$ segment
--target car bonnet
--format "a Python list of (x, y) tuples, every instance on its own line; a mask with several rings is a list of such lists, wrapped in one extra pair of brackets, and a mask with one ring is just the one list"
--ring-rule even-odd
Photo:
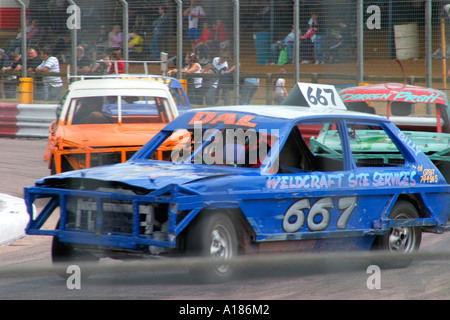
[(131, 161), (123, 163), (74, 171), (66, 172), (56, 175), (46, 177), (36, 182), (36, 186), (46, 186), (50, 187), (59, 185), (65, 181), (85, 179), (88, 180), (95, 180), (103, 184), (107, 185), (118, 183), (139, 188), (151, 190), (159, 189), (171, 184), (184, 185), (199, 180), (230, 175), (245, 174), (258, 174), (259, 171), (254, 169), (219, 166), (213, 166), (190, 164), (175, 164), (171, 162), (165, 162), (153, 160), (145, 161)]

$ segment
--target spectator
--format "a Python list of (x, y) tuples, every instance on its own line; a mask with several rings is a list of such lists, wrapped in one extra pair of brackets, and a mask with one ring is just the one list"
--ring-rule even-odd
[(337, 34), (333, 34), (333, 39), (332, 44), (329, 48), (329, 61), (332, 62), (336, 62), (340, 61), (339, 57), (339, 52), (344, 49), (349, 47), (350, 45), (351, 37), (350, 30), (347, 25), (343, 22), (339, 22), (339, 30)]
[[(42, 59), (39, 55), (36, 49), (32, 48), (28, 48), (27, 59), (27, 68), (28, 72), (35, 72), (37, 67), (41, 64), (43, 60)], [(34, 100), (42, 100), (43, 98), (43, 90), (42, 77), (38, 76), (35, 76), (34, 79), (33, 87), (34, 95)]]
[(229, 47), (230, 43), (229, 37), (225, 25), (220, 18), (216, 20), (215, 31), (215, 40), (219, 47), (222, 51), (227, 51)]
[(325, 55), (323, 45), (326, 32), (323, 22), (319, 17), (318, 13), (314, 12), (313, 14), (312, 12), (312, 28), (314, 31), (315, 38), (314, 41), (314, 46), (315, 64), (321, 64), (325, 62)]
[[(52, 75), (50, 76), (43, 76), (43, 86), (44, 100), (49, 101), (58, 101), (61, 97), (61, 92), (63, 85), (61, 77), (56, 75)], [(43, 61), (37, 68), (36, 66), (36, 72), (41, 72), (48, 73), (46, 72), (56, 73), (60, 72), (59, 60), (51, 54), (51, 51), (49, 47), (46, 47), (41, 50), (41, 57)]]
[(123, 34), (119, 25), (114, 25), (112, 31), (109, 33), (108, 38), (108, 48), (113, 51), (119, 49), (121, 49), (123, 45)]
[(292, 28), (291, 32), (282, 40), (276, 42), (271, 45), (270, 52), (270, 63), (272, 64), (276, 64), (278, 60), (280, 49), (282, 47), (286, 47), (288, 51), (288, 56), (290, 61), (294, 60), (293, 59), (293, 48), (295, 37), (294, 32), (294, 28)]
[(192, 51), (195, 52), (195, 47), (200, 37), (200, 31), (198, 27), (199, 21), (199, 19), (204, 17), (205, 13), (204, 9), (200, 6), (196, 6), (196, 0), (191, 0), (189, 8), (184, 12), (184, 16), (187, 16), (189, 20), (188, 37), (191, 41)]
[[(279, 105), (284, 101), (288, 94), (285, 86), (285, 82), (286, 82), (284, 78), (279, 78), (275, 81), (274, 85), (275, 89), (274, 96), (275, 103)], [(283, 70), (280, 70), (280, 73), (285, 73), (285, 69), (281, 69)]]
[(212, 63), (215, 69), (214, 72), (222, 74), (223, 73), (228, 73), (234, 71), (235, 68), (233, 67), (230, 71), (229, 69), (228, 60), (227, 62), (228, 57), (227, 53), (223, 52), (219, 56), (213, 59)]
[(314, 54), (314, 48), (315, 32), (313, 28), (312, 29), (312, 25), (307, 32), (302, 36), (300, 38), (301, 42), (300, 49), (300, 57), (302, 61), (301, 63), (303, 64), (307, 64), (312, 62)]
[(105, 52), (102, 53), (100, 53), (99, 60), (94, 63), (93, 65), (92, 72), (95, 73), (103, 74), (107, 72), (110, 65), (109, 61), (108, 63), (109, 57)]
[(108, 45), (109, 37), (107, 29), (105, 25), (101, 25), (99, 29), (99, 32), (94, 42), (89, 42), (89, 49), (91, 49), (96, 50), (98, 54), (99, 53), (105, 52)]
[(229, 55), (225, 52), (222, 52), (219, 57), (214, 58), (212, 63), (215, 68), (215, 72), (220, 74), (218, 85), (218, 92), (224, 101), (224, 104), (227, 105), (229, 104), (228, 93), (229, 90), (232, 90), (233, 80), (233, 73), (235, 69), (235, 65), (230, 68), (227, 60)]
[[(201, 99), (199, 99), (200, 95), (200, 89), (202, 85), (202, 77), (196, 77), (188, 79), (188, 93), (189, 99), (192, 103), (197, 104), (199, 103)], [(180, 71), (183, 73), (187, 73), (200, 74), (202, 71), (202, 67), (197, 61), (195, 53), (191, 53), (186, 55), (186, 66)], [(173, 69), (167, 73), (169, 77), (175, 75), (178, 71), (177, 69)]]
[(139, 54), (143, 52), (143, 41), (144, 43), (143, 37), (133, 32), (129, 37), (128, 47), (129, 49), (129, 53), (134, 54)]
[[(10, 66), (11, 64), (8, 58), (7, 57), (6, 53), (4, 49), (0, 49), (0, 70), (2, 70), (2, 71), (6, 68)], [(3, 95), (1, 94), (1, 90), (0, 92), (0, 97), (1, 99)], [(1, 87), (0, 85), (0, 91), (1, 89), (2, 85)]]
[(162, 50), (162, 41), (167, 37), (168, 31), (168, 18), (166, 14), (166, 8), (161, 5), (158, 9), (159, 16), (153, 23), (153, 28), (154, 26), (152, 38), (150, 45), (150, 53), (153, 60), (160, 60), (160, 53)]
[(77, 58), (77, 71), (82, 73), (86, 73), (91, 72), (92, 68), (92, 62), (90, 58), (85, 54), (85, 50), (83, 46), (78, 46), (76, 50)]
[(245, 105), (249, 105), (251, 101), (251, 100), (258, 89), (259, 87), (259, 78), (245, 78), (244, 83), (244, 84), (240, 89), (241, 98), (240, 100), (240, 104)]
[[(18, 83), (18, 79), (17, 75), (8, 75), (4, 84), (4, 90), (5, 98), (8, 99), (14, 99), (16, 98), (16, 94)], [(5, 67), (1, 70), (4, 72), (22, 71), (22, 59), (21, 55), (15, 52), (11, 52), (9, 55), (10, 66), (6, 67)]]
[(207, 22), (204, 22), (201, 36), (195, 47), (195, 51), (197, 55), (199, 58), (199, 62), (202, 64), (206, 64), (210, 62), (211, 43), (212, 41), (213, 34)]
[(123, 74), (125, 71), (125, 64), (123, 61), (122, 53), (121, 50), (116, 50), (111, 53), (110, 58), (109, 67), (107, 73), (110, 74)]
[[(39, 36), (40, 30), (39, 32), (38, 21), (36, 20), (27, 19), (26, 22), (26, 39), (28, 40), (35, 39)], [(11, 43), (6, 53), (8, 55), (12, 52), (21, 47), (22, 32), (21, 32), (19, 28), (19, 32), (16, 37)]]
[[(214, 78), (210, 77), (208, 78), (203, 78), (202, 83), (201, 92), (201, 96), (205, 96), (205, 101), (207, 106), (216, 105), (218, 101), (218, 93), (217, 95), (218, 87), (218, 78)], [(214, 74), (215, 72), (215, 67), (210, 63), (205, 66), (203, 71), (201, 72), (204, 74)]]

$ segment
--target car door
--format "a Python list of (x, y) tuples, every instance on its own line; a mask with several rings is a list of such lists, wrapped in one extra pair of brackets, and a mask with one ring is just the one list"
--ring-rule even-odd
[[(374, 235), (374, 221), (379, 220), (387, 211), (398, 187), (414, 184), (414, 174), (408, 167), (408, 162), (389, 136), (382, 125), (372, 121), (354, 119), (347, 123), (344, 118), (336, 119), (325, 118), (325, 120), (314, 119), (297, 123), (280, 148), (278, 160), (278, 172), (266, 177), (266, 196), (265, 203), (253, 201), (246, 203), (247, 213), (256, 231), (258, 241), (301, 240), (316, 240), (315, 246), (324, 247), (337, 245), (368, 248), (374, 239), (365, 235)], [(383, 147), (377, 147), (382, 142)]]

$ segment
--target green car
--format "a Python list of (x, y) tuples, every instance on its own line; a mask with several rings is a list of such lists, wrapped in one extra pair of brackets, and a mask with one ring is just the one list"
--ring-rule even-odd
[[(404, 134), (403, 140), (407, 144), (415, 145), (431, 159), (449, 183), (450, 179), (450, 105), (446, 94), (439, 90), (424, 87), (395, 83), (377, 84), (345, 88), (338, 93), (348, 110), (369, 113), (374, 113), (386, 117), (400, 128)], [(349, 132), (352, 150), (358, 150), (361, 158), (365, 161), (383, 161), (387, 166), (391, 162), (395, 162), (396, 155), (391, 153), (393, 146), (388, 143), (383, 143), (385, 139), (384, 134), (376, 135), (376, 131), (368, 130), (360, 129)], [(318, 136), (313, 138), (311, 142), (316, 148), (320, 148), (326, 140), (328, 146), (334, 134), (332, 128), (323, 128)], [(336, 145), (335, 151), (331, 150), (326, 152), (335, 152), (338, 158), (340, 147)], [(381, 158), (379, 152), (384, 150), (385, 152)]]

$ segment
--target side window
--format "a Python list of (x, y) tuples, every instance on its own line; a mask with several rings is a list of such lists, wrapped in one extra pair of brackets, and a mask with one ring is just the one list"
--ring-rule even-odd
[(310, 151), (313, 156), (313, 162), (314, 170), (319, 171), (343, 171), (343, 161), (342, 142), (337, 123), (331, 122), (327, 122), (325, 123), (303, 124), (299, 125), (299, 128), (304, 138), (307, 145), (309, 145)]
[(370, 125), (352, 124), (347, 124), (347, 133), (349, 138), (350, 148), (357, 167), (372, 167), (395, 166), (401, 166), (405, 164), (405, 158), (382, 127)]
[(289, 173), (319, 171), (339, 171), (343, 170), (343, 164), (342, 145), (338, 129), (336, 123), (320, 123), (303, 123), (298, 125), (293, 128), (282, 148), (279, 155), (279, 173)]

